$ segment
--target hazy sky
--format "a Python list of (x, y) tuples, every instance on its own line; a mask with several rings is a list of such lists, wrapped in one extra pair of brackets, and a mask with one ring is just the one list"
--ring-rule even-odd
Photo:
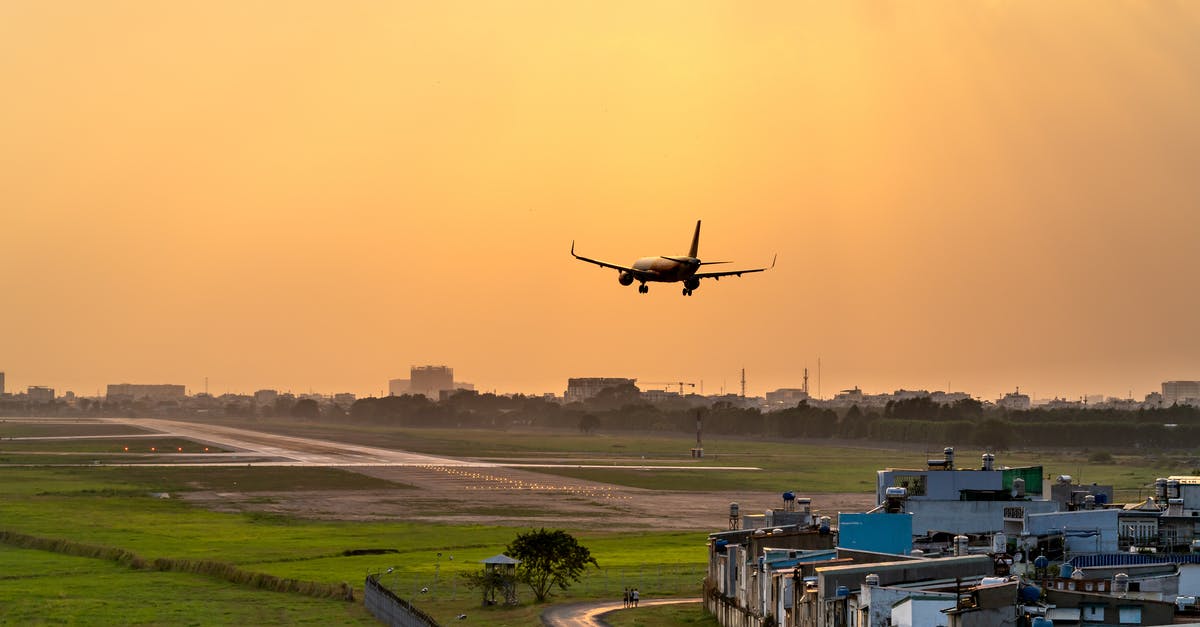
[[(47, 1), (0, 2), (0, 364), (11, 390), (38, 383), (89, 394), (112, 382), (178, 383), (215, 392), (279, 389), (377, 393), (412, 364), (443, 363), (484, 390), (562, 393), (568, 376), (631, 376), (647, 381), (704, 381), (706, 393), (733, 388), (745, 366), (751, 394), (800, 384), (802, 368), (822, 362), (822, 390), (950, 387), (991, 398), (1017, 386), (1038, 396), (1147, 393), (1167, 379), (1200, 379), (1197, 254), (1200, 237), (1200, 4), (1189, 2), (603, 2)], [(573, 261), (567, 250), (623, 264), (643, 255), (685, 253), (695, 219), (704, 219), (700, 256), (757, 267), (780, 255), (774, 271), (705, 284), (689, 299), (671, 285), (653, 284), (647, 296), (617, 284), (615, 272)]]

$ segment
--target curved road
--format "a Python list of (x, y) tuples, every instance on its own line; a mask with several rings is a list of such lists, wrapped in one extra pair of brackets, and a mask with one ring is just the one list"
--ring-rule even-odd
[[(623, 602), (616, 601), (567, 604), (550, 607), (541, 614), (542, 624), (548, 627), (604, 627), (609, 624), (603, 620), (603, 615), (615, 611), (620, 611), (626, 609)], [(639, 607), (674, 604), (693, 603), (699, 603), (703, 600), (699, 597), (686, 598), (640, 599)]]

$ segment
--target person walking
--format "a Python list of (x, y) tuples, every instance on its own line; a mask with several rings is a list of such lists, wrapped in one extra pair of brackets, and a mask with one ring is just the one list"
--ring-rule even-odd
[(629, 587), (625, 587), (623, 594), (623, 604), (625, 608), (629, 608), (631, 599), (631, 592)]
[(638, 607), (639, 597), (639, 592), (637, 588), (634, 588), (631, 593), (631, 598), (632, 604), (634, 608)]

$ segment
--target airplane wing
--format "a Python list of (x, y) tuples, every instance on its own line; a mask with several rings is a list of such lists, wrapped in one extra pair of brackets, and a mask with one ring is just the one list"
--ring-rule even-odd
[(599, 266), (633, 273), (634, 272), (633, 268), (628, 267), (597, 260), (581, 256), (574, 253), (574, 242), (572, 242), (571, 251), (571, 255), (577, 259), (594, 264)]
[(752, 273), (765, 271), (774, 268), (777, 255), (772, 259), (772, 264), (768, 267), (749, 269), (732, 270), (716, 272), (697, 273), (692, 276), (698, 279), (710, 278), (717, 279), (724, 276), (740, 276), (746, 273)]

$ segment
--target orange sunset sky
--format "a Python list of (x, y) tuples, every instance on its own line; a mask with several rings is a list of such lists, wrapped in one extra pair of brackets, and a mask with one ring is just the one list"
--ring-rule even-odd
[[(562, 393), (569, 375), (704, 382), (706, 394), (734, 388), (744, 366), (750, 394), (800, 384), (802, 368), (822, 362), (822, 391), (952, 387), (991, 399), (1017, 386), (1040, 397), (1145, 394), (1169, 379), (1200, 379), (1197, 254), (1200, 237), (1200, 4), (1188, 2), (718, 2), (12, 1), (0, 3), (0, 363), (12, 392), (34, 384), (91, 395), (108, 382), (177, 383), (218, 393), (263, 388), (377, 394), (412, 364), (443, 363), (484, 390)], [(615, 272), (573, 261), (567, 250), (626, 265), (639, 255), (685, 254), (695, 219), (705, 220), (699, 255), (755, 268), (780, 257), (772, 272), (706, 283), (689, 299), (672, 285), (652, 284), (648, 296), (618, 285)]]

